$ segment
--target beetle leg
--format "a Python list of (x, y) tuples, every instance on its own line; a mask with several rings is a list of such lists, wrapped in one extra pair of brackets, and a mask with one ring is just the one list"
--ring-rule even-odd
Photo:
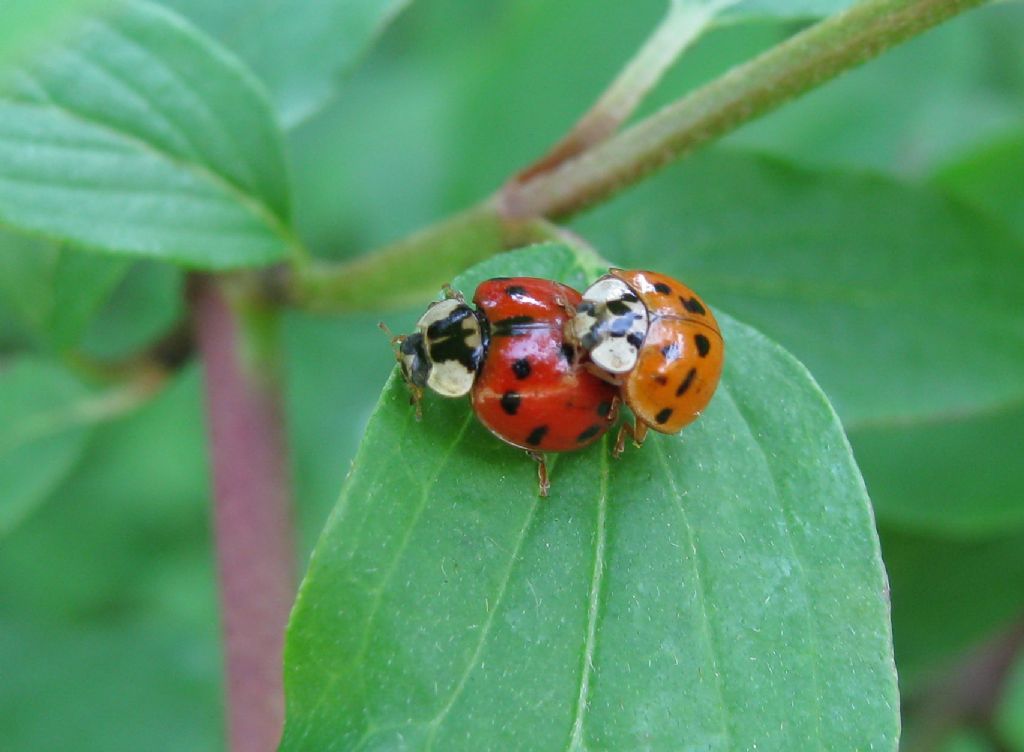
[(648, 425), (641, 421), (635, 419), (634, 423), (623, 422), (620, 426), (617, 436), (616, 443), (613, 452), (613, 457), (617, 459), (622, 455), (625, 447), (625, 442), (627, 435), (632, 438), (634, 445), (638, 448), (643, 444), (648, 432)]
[(446, 299), (455, 299), (461, 304), (465, 305), (466, 301), (462, 293), (453, 288), (450, 283), (444, 283), (441, 288), (445, 300)]
[(538, 463), (539, 496), (547, 498), (550, 487), (545, 455), (543, 453), (528, 450), (527, 454)]

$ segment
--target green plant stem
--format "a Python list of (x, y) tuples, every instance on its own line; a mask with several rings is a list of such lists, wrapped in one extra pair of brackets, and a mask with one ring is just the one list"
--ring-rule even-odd
[(385, 309), (423, 301), (468, 266), (503, 250), (547, 238), (533, 221), (509, 221), (502, 217), (495, 201), (486, 201), (363, 257), (345, 263), (313, 262), (303, 266), (278, 268), (269, 284), (270, 296), (307, 310), (318, 312)]
[(554, 219), (567, 217), (606, 199), (663, 166), (764, 113), (913, 36), (965, 10), (981, 4), (984, 0), (865, 0), (845, 12), (822, 21), (674, 103), (603, 144), (562, 165), (557, 171), (541, 174), (524, 184), (510, 183), (505, 190), (504, 214), (511, 218), (543, 216)]
[(695, 91), (630, 128), (549, 169), (545, 168), (524, 181), (513, 177), (497, 195), (397, 242), (348, 262), (307, 264), (281, 269), (268, 286), (270, 296), (300, 308), (319, 311), (374, 309), (421, 301), (465, 267), (495, 253), (537, 239), (537, 219), (562, 219), (601, 202), (661, 167), (820, 84), (984, 0), (865, 0), (851, 9), (819, 23)]
[(214, 520), (225, 657), (229, 748), (235, 752), (270, 752), (276, 748), (283, 724), (284, 708), (281, 669), (285, 628), (294, 593), (294, 554), (292, 541), (291, 500), (281, 394), (278, 379), (276, 312), (263, 307), (250, 296), (234, 295), (226, 282), (210, 277), (196, 277), (192, 286), (192, 306), (198, 344), (204, 367), (207, 414), (214, 492)]
[(718, 0), (711, 2), (694, 4), (685, 0), (672, 0), (665, 16), (645, 42), (593, 105), (549, 152), (514, 177), (515, 182), (525, 182), (537, 175), (548, 172), (569, 159), (610, 138), (619, 127), (635, 110), (646, 95), (683, 51), (691, 45), (707, 28), (719, 7), (732, 4), (736, 0)]

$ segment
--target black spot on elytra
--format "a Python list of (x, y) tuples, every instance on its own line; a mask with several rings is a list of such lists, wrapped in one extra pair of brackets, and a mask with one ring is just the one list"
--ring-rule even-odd
[(664, 408), (660, 411), (659, 411), (655, 417), (655, 421), (659, 424), (664, 424), (670, 417), (673, 411), (673, 408)]
[(681, 349), (676, 341), (669, 344), (661, 348), (661, 352), (662, 354), (668, 362), (672, 362), (679, 358), (681, 354)]
[(602, 426), (598, 424), (594, 424), (589, 427), (580, 433), (577, 438), (577, 443), (583, 443), (591, 439), (595, 436), (602, 430)]
[(542, 425), (533, 429), (527, 437), (526, 439), (526, 443), (532, 446), (538, 446), (543, 440), (549, 429), (548, 425)]
[(503, 410), (510, 415), (515, 415), (521, 402), (521, 395), (514, 391), (508, 391), (502, 395), (500, 402)]
[(691, 313), (702, 315), (706, 314), (706, 310), (699, 300), (695, 297), (687, 299), (680, 295), (679, 299), (685, 310)]
[(660, 282), (653, 284), (656, 291), (662, 294), (668, 294), (671, 292), (671, 288), (667, 284)]
[(640, 333), (636, 332), (630, 332), (626, 337), (627, 342), (635, 348), (639, 349), (643, 345), (644, 337)]
[(710, 342), (707, 337), (702, 334), (697, 334), (695, 337), (696, 346), (700, 357), (706, 357), (710, 349)]
[(598, 404), (597, 410), (597, 414), (603, 418), (607, 418), (611, 411), (612, 407), (612, 403), (609, 401), (603, 401)]
[(506, 287), (505, 292), (508, 296), (513, 297), (522, 296), (526, 294), (526, 291), (524, 287), (517, 285)]
[(654, 376), (653, 380), (658, 384), (662, 386), (666, 385), (668, 381), (667, 377), (661, 374)]
[(692, 384), (696, 376), (696, 367), (690, 369), (686, 376), (676, 391), (676, 396), (682, 396), (689, 388)]
[(491, 331), (494, 336), (507, 336), (512, 337), (525, 335), (535, 325), (536, 321), (532, 316), (523, 315), (506, 318), (493, 322), (491, 326)]
[(569, 342), (563, 342), (561, 346), (561, 353), (563, 357), (569, 364), (573, 364), (575, 361), (575, 349)]
[(512, 365), (512, 369), (517, 379), (525, 379), (530, 376), (531, 370), (529, 360), (525, 358), (515, 360)]

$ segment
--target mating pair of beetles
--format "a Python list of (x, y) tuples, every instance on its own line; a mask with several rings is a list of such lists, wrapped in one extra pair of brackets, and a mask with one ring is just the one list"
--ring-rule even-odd
[(460, 293), (445, 287), (445, 299), (431, 304), (417, 323), (415, 333), (394, 338), (397, 358), (418, 412), (425, 387), (449, 398), (470, 394), (475, 414), (494, 435), (511, 445), (525, 449), (539, 464), (540, 496), (546, 496), (549, 489), (544, 453), (570, 451), (585, 447), (604, 434), (617, 419), (619, 402), (626, 402), (636, 419), (633, 424), (622, 422), (613, 455), (621, 455), (628, 435), (639, 448), (649, 429), (672, 434), (696, 419), (710, 400), (718, 384), (724, 360), (724, 344), (717, 322), (708, 307), (683, 283), (656, 272), (612, 269), (582, 293), (555, 281), (525, 277), (502, 277), (485, 280), (475, 291), (472, 308)]

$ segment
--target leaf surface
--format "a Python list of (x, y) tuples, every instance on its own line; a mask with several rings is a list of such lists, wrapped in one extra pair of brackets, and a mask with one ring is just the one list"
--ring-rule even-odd
[[(1020, 555), (1024, 542), (1024, 535), (1020, 531), (973, 541), (955, 540), (913, 532), (898, 532), (882, 527), (882, 548), (892, 586), (893, 621), (901, 687), (905, 695), (913, 693), (948, 669), (965, 650), (988, 639), (1018, 618), (1024, 605), (1024, 558)], [(956, 609), (950, 605), (962, 603), (970, 606)]]
[(1024, 406), (1018, 405), (988, 413), (908, 426), (867, 427), (850, 431), (850, 438), (855, 454), (866, 480), (877, 515), (883, 522), (903, 529), (961, 538), (1000, 535), (1024, 529), (1024, 467), (1019, 459), (1024, 455)]
[(1024, 128), (1017, 128), (1014, 132), (982, 147), (942, 167), (935, 178), (937, 182), (952, 193), (990, 212), (1004, 221), (1014, 229), (1020, 238), (1024, 239), (1024, 186), (1019, 179), (1024, 170)]
[(721, 306), (748, 320), (802, 358), (820, 381), (848, 427), (908, 422), (989, 410), (1024, 400), (1024, 249), (1012, 235), (983, 216), (932, 191), (881, 178), (816, 172), (753, 156), (713, 150), (671, 169), (582, 220), (577, 228), (604, 253), (641, 268), (656, 262), (692, 286), (713, 306)]
[(154, 257), (200, 268), (221, 268), (266, 263), (282, 257), (291, 245), (289, 200), (282, 140), (260, 87), (236, 60), (171, 12), (141, 2), (122, 5), (115, 14), (95, 14), (83, 20), (75, 34), (10, 74), (0, 94), (0, 221), (28, 231), (112, 253)]
[(0, 295), (21, 318), (44, 342), (61, 351), (76, 344), (94, 316), (128, 270), (129, 260), (76, 251), (47, 241), (0, 232)]
[(80, 409), (88, 391), (65, 372), (41, 362), (22, 360), (0, 373), (0, 535), (7, 533), (53, 490), (71, 468), (83, 450), (88, 433), (88, 417)]
[[(752, 330), (722, 315), (729, 351), (723, 384), (701, 421), (678, 436), (651, 436), (646, 446), (612, 462), (607, 441), (554, 461), (550, 499), (538, 499), (534, 463), (486, 433), (461, 400), (425, 399), (423, 422), (415, 422), (402, 381), (393, 375), (373, 415), (342, 495), (317, 546), (293, 613), (286, 646), (287, 724), (281, 750), (380, 749), (677, 749), (681, 741), (705, 749), (896, 748), (898, 707), (883, 573), (867, 497), (835, 415), (805, 370), (785, 352)], [(594, 262), (550, 245), (495, 257), (455, 282), (467, 294), (486, 276), (527, 274), (552, 277), (580, 287)]]
[(167, 4), (177, 9), (240, 56), (267, 86), (279, 116), (286, 127), (294, 127), (324, 106), (331, 98), (342, 75), (351, 67), (410, 0), (320, 0), (298, 3), (263, 3), (255, 6), (243, 0), (222, 0), (218, 2), (203, 0), (167, 0)]
[(782, 18), (807, 19), (822, 18), (840, 12), (853, 4), (853, 0), (731, 0), (704, 0), (704, 2), (722, 7), (720, 14), (723, 19), (732, 20), (746, 18), (769, 19)]

